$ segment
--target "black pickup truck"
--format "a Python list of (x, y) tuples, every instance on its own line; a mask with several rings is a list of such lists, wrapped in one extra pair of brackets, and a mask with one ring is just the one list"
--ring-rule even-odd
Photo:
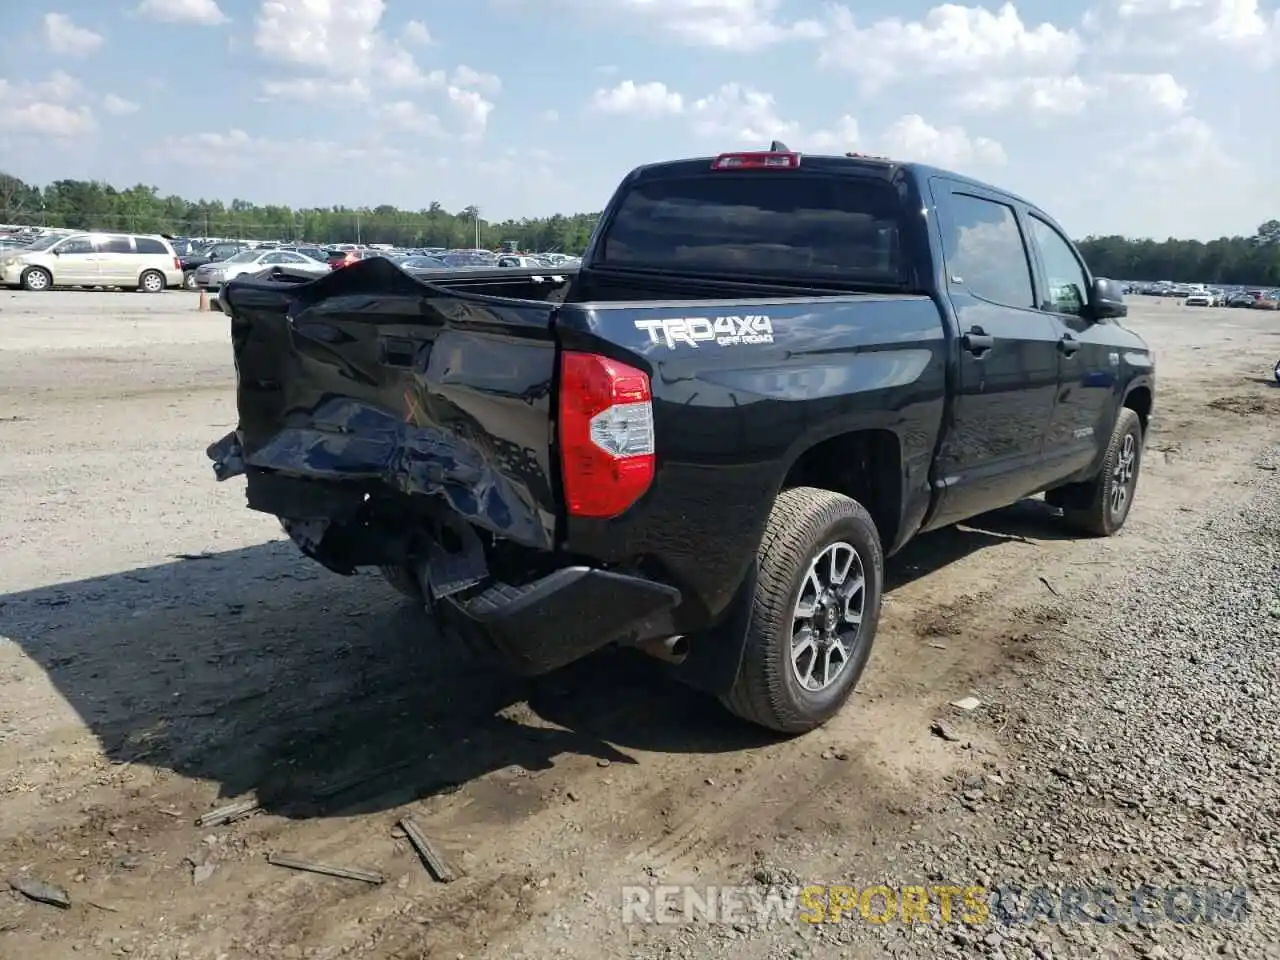
[(1047, 213), (1011, 194), (939, 169), (866, 157), (799, 155), (776, 143), (771, 150), (648, 165), (628, 174), (601, 217), (579, 268), (406, 272), (379, 258), (309, 281), (283, 273), (235, 279), (224, 288), (238, 378), (239, 428), (208, 448), (218, 479), (246, 474), (248, 506), (276, 516), (303, 552), (340, 575), (371, 566), (453, 628), (529, 675), (551, 670), (609, 644), (635, 645), (663, 659), (742, 717), (781, 732), (803, 732), (829, 719), (849, 697), (869, 657), (880, 614), (885, 559), (914, 536), (1041, 493), (1084, 535), (1114, 535), (1129, 514), (1154, 398), (1153, 352), (1119, 321), (1128, 312), (1117, 283), (1092, 276), (1071, 241)]

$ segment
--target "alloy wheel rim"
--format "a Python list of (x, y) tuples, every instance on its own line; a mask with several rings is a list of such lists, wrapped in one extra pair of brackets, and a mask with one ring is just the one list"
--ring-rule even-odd
[(824, 548), (810, 564), (802, 580), (792, 615), (790, 660), (794, 677), (805, 690), (815, 693), (828, 689), (841, 677), (851, 661), (861, 635), (866, 599), (866, 583), (864, 563), (856, 548), (845, 541), (837, 541)]

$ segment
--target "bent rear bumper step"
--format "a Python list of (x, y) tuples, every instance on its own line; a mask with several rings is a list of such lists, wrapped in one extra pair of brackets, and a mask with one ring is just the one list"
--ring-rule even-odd
[[(634, 645), (675, 634), (671, 613), (683, 599), (680, 589), (637, 576), (581, 565), (565, 566), (521, 586), (496, 581), (476, 594), (470, 590), (443, 596), (429, 583), (431, 564), (417, 561), (424, 596), (437, 596), (436, 606), (446, 621), (475, 646), (495, 656), (515, 672), (530, 676), (552, 671), (611, 644)], [(247, 474), (246, 496), (249, 508), (290, 520), (295, 527), (319, 524), (309, 546), (295, 528), (289, 534), (304, 551), (336, 573), (353, 573), (356, 566), (410, 562), (389, 530), (365, 548), (355, 542), (342, 544), (346, 562), (336, 563), (326, 548), (335, 537), (341, 542), (347, 525), (357, 517), (365, 498), (365, 483), (282, 475), (258, 467), (245, 453), (235, 431), (210, 446), (207, 451), (219, 481)], [(475, 519), (455, 509), (454, 516)]]
[(470, 598), (450, 597), (441, 602), (453, 615), (448, 618), (468, 640), (496, 655), (518, 673), (532, 676), (555, 670), (613, 643), (634, 644), (675, 633), (669, 613), (680, 603), (681, 593), (676, 588), (634, 576), (583, 566), (564, 567), (521, 587), (498, 583)]

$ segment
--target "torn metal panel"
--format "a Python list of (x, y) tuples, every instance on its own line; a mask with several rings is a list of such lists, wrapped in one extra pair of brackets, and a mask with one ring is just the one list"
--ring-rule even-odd
[[(268, 475), (319, 481), (318, 486), (376, 487), (398, 494), (439, 499), (463, 520), (506, 539), (543, 551), (554, 548), (558, 507), (553, 488), (550, 394), (555, 370), (554, 304), (470, 295), (419, 282), (397, 270), (345, 268), (342, 277), (291, 285), (260, 278), (238, 279), (227, 286), (238, 379), (239, 429), (208, 448), (217, 478)], [(292, 520), (343, 519), (332, 514), (333, 504), (295, 502), (274, 513)], [(443, 578), (443, 588), (466, 579), (455, 573)]]

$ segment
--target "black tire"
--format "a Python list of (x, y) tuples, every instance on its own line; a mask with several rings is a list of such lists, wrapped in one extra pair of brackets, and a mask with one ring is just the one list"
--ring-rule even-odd
[[(884, 565), (882, 548), (874, 522), (864, 507), (854, 500), (823, 488), (797, 487), (782, 491), (773, 505), (758, 551), (759, 572), (741, 665), (732, 689), (720, 699), (738, 717), (777, 732), (796, 735), (819, 727), (839, 711), (855, 688), (872, 650), (880, 613)], [(843, 665), (827, 688), (815, 692), (804, 687), (792, 663), (794, 612), (812, 564), (831, 546), (842, 542), (853, 547), (861, 562), (864, 580), (861, 623)]]
[(47, 269), (40, 267), (31, 267), (24, 272), (21, 279), (22, 287), (28, 291), (37, 292), (47, 292), (53, 288), (53, 279), (51, 274)]
[[(1094, 479), (1071, 492), (1064, 502), (1063, 517), (1069, 526), (1088, 535), (1103, 537), (1113, 536), (1122, 529), (1131, 510), (1138, 480), (1143, 452), (1143, 428), (1137, 413), (1129, 408), (1121, 408), (1117, 416), (1100, 471)], [(1131, 438), (1131, 463), (1127, 470), (1120, 470), (1126, 457), (1126, 443)]]
[(385, 565), (379, 567), (380, 572), (389, 585), (403, 595), (420, 603), (424, 602), (424, 596), (417, 576), (410, 567), (397, 565)]
[(143, 292), (156, 294), (165, 292), (167, 284), (164, 274), (155, 270), (146, 270), (139, 277), (139, 287)]
[(198, 289), (198, 286), (196, 282), (195, 271), (188, 271), (184, 274), (183, 283), (183, 288), (186, 290), (193, 291)]

